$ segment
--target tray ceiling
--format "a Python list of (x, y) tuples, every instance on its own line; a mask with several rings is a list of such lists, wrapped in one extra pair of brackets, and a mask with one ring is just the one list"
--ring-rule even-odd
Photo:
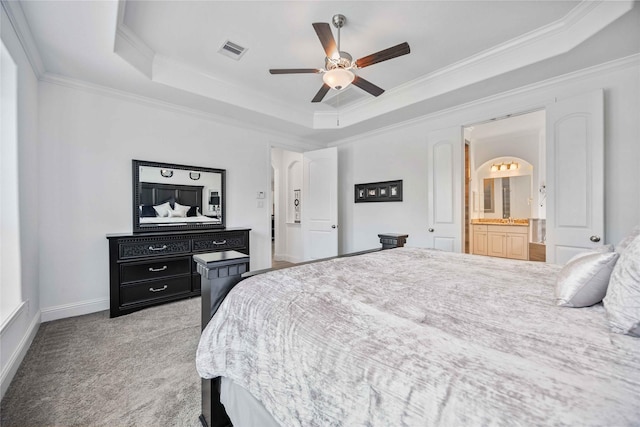
[[(505, 75), (524, 74), (523, 83), (539, 81), (551, 67), (535, 67), (563, 56), (569, 59), (553, 66), (561, 74), (591, 65), (584, 57), (595, 63), (638, 52), (638, 29), (632, 30), (639, 17), (633, 1), (555, 1), (551, 2), (527, 1), (365, 1), (343, 2), (307, 1), (157, 1), (69, 2), (56, 0), (19, 2), (47, 77), (66, 78), (155, 99), (307, 139), (328, 142), (411, 118), (448, 105), (445, 96), (457, 100), (488, 95), (482, 84)], [(352, 86), (339, 93), (331, 90), (323, 102), (312, 105), (310, 101), (323, 83), (317, 74), (269, 75), (268, 68), (322, 68), (325, 55), (311, 24), (315, 22), (329, 22), (335, 13), (345, 14), (347, 21), (341, 32), (341, 49), (358, 58), (405, 41), (411, 46), (411, 53), (358, 71), (359, 75), (387, 91), (376, 98)], [(620, 38), (610, 52), (581, 51), (581, 46), (596, 42), (600, 32), (609, 39)], [(234, 60), (217, 52), (227, 40), (247, 49), (241, 59)], [(493, 83), (492, 92), (510, 89)]]

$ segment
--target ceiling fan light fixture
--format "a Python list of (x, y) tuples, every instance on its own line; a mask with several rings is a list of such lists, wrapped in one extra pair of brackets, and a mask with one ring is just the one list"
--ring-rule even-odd
[(323, 75), (323, 82), (332, 88), (337, 90), (341, 90), (345, 88), (351, 84), (355, 78), (355, 74), (349, 70), (342, 68), (337, 68), (330, 70), (326, 71)]

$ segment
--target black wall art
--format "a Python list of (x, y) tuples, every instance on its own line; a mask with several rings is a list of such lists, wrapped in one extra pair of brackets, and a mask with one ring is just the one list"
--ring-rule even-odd
[(359, 184), (355, 184), (355, 203), (368, 202), (399, 202), (403, 200), (402, 195), (402, 180), (397, 180), (395, 181), (390, 181), (373, 183)]

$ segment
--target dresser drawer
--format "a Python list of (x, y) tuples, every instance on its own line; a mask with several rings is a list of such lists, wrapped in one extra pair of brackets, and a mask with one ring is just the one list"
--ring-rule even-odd
[(159, 300), (177, 295), (190, 293), (191, 289), (191, 275), (181, 277), (151, 281), (130, 285), (123, 285), (120, 289), (120, 302), (121, 306), (149, 301)]
[(193, 274), (192, 277), (192, 291), (196, 292), (200, 292), (201, 290), (201, 275), (199, 274)]
[(190, 267), (191, 257), (156, 261), (150, 261), (121, 264), (121, 283), (125, 283), (143, 280), (155, 279), (183, 274), (187, 274), (191, 272)]
[(193, 243), (193, 252), (210, 251), (218, 251), (232, 249), (242, 249), (247, 247), (246, 237), (246, 233), (220, 233), (218, 234), (211, 234), (203, 238), (194, 238)]
[(189, 239), (178, 239), (174, 240), (158, 240), (138, 241), (127, 243), (120, 243), (119, 248), (120, 259), (127, 259), (139, 257), (157, 256), (171, 254), (189, 253), (191, 240)]

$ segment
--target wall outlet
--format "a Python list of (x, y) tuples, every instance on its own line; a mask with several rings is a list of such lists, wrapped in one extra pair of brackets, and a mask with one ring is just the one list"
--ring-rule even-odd
[(258, 200), (257, 203), (257, 207), (259, 208), (263, 208), (264, 206), (264, 202), (262, 200)]

